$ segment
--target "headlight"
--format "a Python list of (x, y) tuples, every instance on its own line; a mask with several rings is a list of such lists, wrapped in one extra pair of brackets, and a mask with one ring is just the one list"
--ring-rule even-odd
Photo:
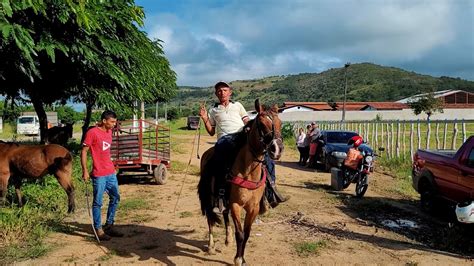
[(365, 160), (367, 163), (371, 163), (373, 161), (373, 157), (371, 156), (367, 156), (366, 155)]
[(331, 155), (337, 158), (346, 158), (347, 156), (346, 152), (340, 152), (334, 151), (336, 152), (332, 152)]

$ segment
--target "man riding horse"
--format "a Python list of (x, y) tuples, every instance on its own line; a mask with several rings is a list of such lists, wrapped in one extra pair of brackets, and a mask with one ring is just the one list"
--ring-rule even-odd
[[(239, 150), (244, 144), (246, 140), (246, 136), (244, 128), (248, 122), (249, 118), (245, 109), (240, 103), (231, 101), (232, 89), (227, 83), (221, 81), (215, 84), (215, 94), (219, 101), (207, 112), (204, 106), (201, 106), (199, 114), (203, 121), (207, 132), (212, 136), (216, 134), (218, 139), (214, 148), (214, 154), (203, 173), (215, 176), (215, 183), (213, 192), (215, 201), (214, 204), (214, 211), (219, 213), (223, 211), (226, 199), (226, 176)], [(288, 200), (277, 191), (275, 184), (275, 165), (273, 160), (266, 154), (264, 158), (266, 167), (271, 178), (267, 180), (267, 186), (265, 194), (271, 206), (276, 207), (279, 203)]]

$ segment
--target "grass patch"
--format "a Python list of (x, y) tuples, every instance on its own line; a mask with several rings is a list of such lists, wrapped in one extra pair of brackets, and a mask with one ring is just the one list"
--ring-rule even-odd
[[(200, 168), (194, 165), (189, 165), (188, 167), (188, 163), (186, 163), (178, 161), (173, 161), (172, 164), (172, 168), (171, 166), (170, 172), (174, 174), (184, 174), (186, 173), (192, 175), (200, 175)], [(187, 167), (187, 172), (186, 170)]]
[(188, 211), (183, 211), (185, 212), (180, 212), (179, 214), (179, 218), (183, 218), (192, 217), (193, 215), (192, 213)]
[(383, 170), (387, 170), (390, 174), (396, 178), (397, 182), (397, 187), (390, 189), (393, 191), (404, 196), (412, 197), (417, 195), (417, 192), (413, 189), (412, 184), (412, 178), (411, 173), (412, 167), (412, 163), (408, 156), (397, 158), (388, 158), (384, 156), (378, 158), (377, 162)]
[(132, 216), (130, 220), (131, 220), (132, 223), (144, 223), (149, 222), (155, 219), (155, 217), (151, 215), (147, 214), (136, 214)]
[(328, 244), (326, 240), (318, 240), (320, 241), (312, 242), (301, 242), (294, 244), (295, 249), (299, 257), (308, 257), (312, 255), (318, 255), (321, 250), (322, 249), (328, 246)]
[(149, 207), (149, 205), (144, 199), (140, 198), (133, 198), (129, 199), (125, 199), (120, 202), (120, 207), (119, 205), (120, 211), (120, 212), (125, 214), (126, 213), (133, 211), (140, 210), (148, 209)]

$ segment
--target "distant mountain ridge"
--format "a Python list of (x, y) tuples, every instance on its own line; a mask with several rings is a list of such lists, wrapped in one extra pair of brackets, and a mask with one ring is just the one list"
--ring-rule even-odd
[[(346, 69), (344, 67), (331, 69), (318, 73), (303, 73), (295, 75), (275, 76), (258, 79), (233, 81), (229, 83), (233, 88), (233, 99), (242, 102), (246, 108), (253, 109), (253, 102), (258, 97), (262, 103), (272, 104), (277, 102), (280, 106), (286, 101), (309, 101), (322, 102), (343, 101), (345, 77), (347, 70), (347, 101), (395, 101), (424, 92), (455, 89), (474, 92), (474, 82), (461, 79), (443, 76), (438, 78), (427, 75), (423, 75), (408, 71), (399, 68), (382, 66), (370, 63), (359, 63), (351, 65)], [(172, 104), (191, 106), (204, 101), (209, 104), (216, 101), (213, 88), (191, 87), (180, 87), (177, 97), (173, 99)]]

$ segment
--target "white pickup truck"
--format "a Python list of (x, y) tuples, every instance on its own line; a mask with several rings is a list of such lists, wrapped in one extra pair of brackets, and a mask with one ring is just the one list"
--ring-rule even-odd
[(39, 130), (40, 126), (39, 124), (39, 120), (37, 116), (29, 115), (23, 115), (18, 118), (17, 123), (17, 134), (22, 135), (40, 135)]
[[(33, 112), (23, 112), (21, 116), (18, 117), (17, 122), (17, 134), (20, 135), (39, 135), (40, 133), (40, 125), (38, 116)], [(46, 112), (49, 126), (53, 126), (57, 125), (58, 120), (56, 112)]]

